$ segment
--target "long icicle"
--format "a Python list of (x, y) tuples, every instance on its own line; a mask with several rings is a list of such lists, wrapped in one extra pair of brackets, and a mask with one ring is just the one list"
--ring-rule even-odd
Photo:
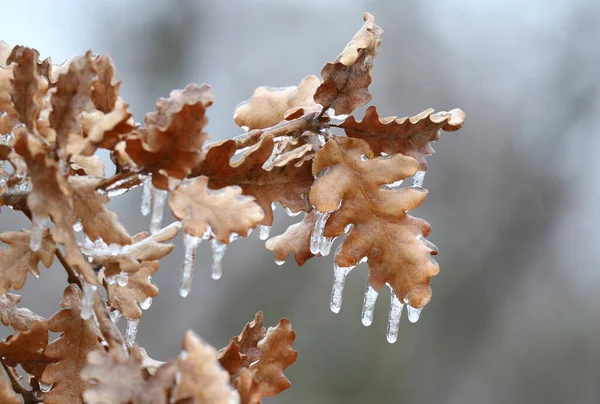
[(142, 216), (146, 216), (150, 214), (151, 203), (152, 201), (152, 196), (154, 188), (152, 184), (152, 177), (148, 175), (148, 176), (144, 177), (143, 182), (142, 194), (141, 209)]
[(150, 229), (151, 234), (155, 234), (161, 229), (161, 225), (163, 216), (164, 207), (168, 193), (168, 191), (164, 190), (158, 190), (157, 188), (154, 192), (154, 198), (152, 212), (151, 220)]
[(138, 319), (127, 319), (126, 332), (126, 342), (128, 346), (132, 347), (135, 343), (136, 338), (139, 324), (140, 320)]
[(212, 265), (211, 274), (212, 279), (217, 280), (221, 278), (222, 274), (222, 263), (223, 259), (227, 246), (227, 244), (220, 242), (215, 238), (211, 238), (212, 255), (213, 261)]
[(88, 320), (92, 316), (93, 312), (93, 308), (94, 296), (97, 290), (97, 286), (84, 281), (82, 281), (83, 285), (83, 296), (81, 302), (80, 318), (84, 320)]
[(310, 249), (311, 253), (315, 254), (319, 254), (321, 250), (323, 235), (324, 228), (329, 217), (332, 212), (321, 212), (315, 209), (315, 222), (313, 231), (311, 235), (310, 245)]
[(390, 291), (391, 299), (389, 315), (388, 319), (387, 332), (386, 338), (389, 343), (395, 343), (397, 339), (398, 335), (399, 326), (402, 310), (404, 305), (397, 297), (392, 287), (388, 284)]
[(33, 212), (32, 217), (32, 224), (30, 236), (30, 249), (35, 252), (40, 250), (42, 244), (43, 234), (45, 228), (48, 221), (48, 217), (41, 217)]
[(189, 235), (184, 233), (184, 246), (185, 250), (184, 257), (184, 263), (182, 268), (180, 289), (179, 290), (179, 294), (183, 297), (187, 297), (191, 290), (195, 260), (196, 250), (202, 239), (202, 238)]
[(372, 287), (370, 283), (367, 283), (366, 291), (365, 292), (361, 317), (362, 324), (365, 326), (370, 326), (373, 321), (374, 309), (378, 296), (378, 292)]

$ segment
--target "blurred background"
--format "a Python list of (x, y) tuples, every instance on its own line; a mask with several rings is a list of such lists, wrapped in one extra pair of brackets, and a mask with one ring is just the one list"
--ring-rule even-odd
[[(165, 360), (178, 354), (185, 329), (192, 329), (217, 348), (222, 346), (262, 309), (267, 326), (276, 324), (280, 317), (288, 317), (297, 333), (298, 361), (285, 372), (293, 388), (264, 403), (600, 403), (600, 269), (594, 251), (600, 243), (598, 203), (600, 174), (600, 131), (596, 125), (600, 112), (599, 72), (600, 4), (596, 1), (490, 0), (352, 1), (348, 0), (126, 1), (1, 1), (0, 38), (12, 45), (33, 46), (55, 63), (88, 50), (113, 56), (124, 97), (139, 123), (159, 98), (192, 82), (212, 84), (218, 100), (210, 109), (208, 130), (215, 141), (243, 133), (232, 121), (233, 109), (260, 85), (281, 86), (296, 85), (305, 75), (318, 74), (325, 63), (334, 59), (362, 24), (362, 12), (370, 11), (385, 32), (373, 72), (372, 101), (383, 115), (414, 115), (429, 107), (444, 111), (459, 107), (468, 114), (465, 127), (435, 143), (424, 185), (431, 195), (413, 215), (425, 218), (434, 227), (429, 239), (439, 247), (440, 274), (431, 281), (435, 296), (415, 325), (402, 318), (397, 344), (388, 344), (385, 339), (389, 294), (382, 291), (371, 328), (361, 326), (360, 315), (367, 274), (366, 263), (355, 269), (347, 279), (342, 310), (336, 315), (329, 311), (333, 256), (312, 260), (300, 268), (290, 259), (280, 268), (255, 234), (234, 242), (226, 253), (222, 280), (210, 279), (210, 246), (200, 246), (192, 293), (185, 300), (177, 294), (183, 254), (180, 238), (154, 278), (162, 291), (141, 320), (138, 341), (154, 359)], [(47, 317), (57, 311), (65, 282), (63, 270), (55, 266), (21, 290), (23, 305)], [(132, 234), (148, 229), (149, 219), (140, 215), (140, 188), (112, 200), (111, 206)], [(20, 215), (3, 207), (0, 222), (0, 231), (30, 227)], [(280, 207), (271, 235), (279, 234), (301, 217), (288, 218)], [(164, 224), (174, 219), (166, 213)]]

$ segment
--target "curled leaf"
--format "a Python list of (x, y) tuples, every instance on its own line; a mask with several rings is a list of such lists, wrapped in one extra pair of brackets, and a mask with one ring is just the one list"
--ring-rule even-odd
[(301, 266), (309, 259), (313, 257), (310, 247), (310, 241), (315, 222), (314, 212), (312, 211), (304, 216), (303, 220), (298, 223), (289, 226), (287, 230), (282, 235), (276, 236), (268, 240), (265, 245), (268, 250), (273, 251), (277, 262), (284, 262), (289, 255), (293, 253), (297, 264)]

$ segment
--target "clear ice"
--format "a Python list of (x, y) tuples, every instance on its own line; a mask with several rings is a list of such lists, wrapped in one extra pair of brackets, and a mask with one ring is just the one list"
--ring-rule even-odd
[(81, 232), (83, 228), (83, 226), (80, 219), (73, 225), (73, 228), (74, 232)]
[(184, 233), (184, 261), (181, 274), (181, 281), (179, 293), (182, 297), (188, 296), (191, 290), (194, 267), (196, 250), (203, 238), (192, 236)]
[(342, 303), (343, 294), (343, 290), (346, 278), (348, 274), (356, 266), (344, 267), (340, 267), (334, 262), (334, 272), (333, 285), (332, 289), (330, 307), (331, 311), (335, 313), (339, 313)]
[(413, 176), (412, 187), (421, 188), (422, 188), (426, 172), (424, 171), (417, 171)]
[(161, 230), (161, 225), (163, 216), (164, 206), (168, 195), (168, 191), (164, 190), (160, 190), (156, 189), (154, 192), (154, 198), (151, 217), (150, 232), (154, 234)]
[(129, 277), (129, 273), (125, 272), (122, 272), (118, 274), (117, 281), (118, 286), (123, 287), (127, 286)]
[(405, 301), (407, 308), (408, 320), (412, 323), (416, 323), (418, 320), (420, 316), (422, 309), (423, 308), (415, 308), (408, 304), (408, 299), (405, 299)]
[(293, 212), (290, 208), (286, 207), (285, 206), (285, 211), (288, 216), (293, 217), (294, 217), (298, 215), (303, 212), (301, 210), (297, 212)]
[(137, 319), (127, 319), (126, 332), (126, 341), (127, 345), (131, 347), (135, 344), (135, 341), (138, 329), (139, 321), (141, 320)]
[(83, 295), (81, 303), (81, 307), (80, 316), (83, 320), (87, 320), (93, 315), (93, 310), (94, 296), (97, 290), (97, 286), (84, 281), (83, 282)]
[(258, 226), (259, 228), (259, 238), (260, 240), (264, 240), (268, 239), (270, 234), (271, 228), (271, 226), (268, 226), (259, 224)]
[(121, 314), (118, 310), (113, 310), (115, 311), (110, 312), (110, 317), (112, 321), (115, 325), (117, 324), (122, 315)]
[(389, 184), (385, 184), (380, 188), (392, 190), (396, 190), (400, 189), (403, 182), (403, 180), (399, 180)]
[(40, 250), (42, 243), (44, 229), (48, 221), (48, 217), (40, 217), (34, 213), (32, 216), (32, 224), (30, 236), (30, 249), (35, 252)]
[(150, 212), (153, 191), (152, 178), (151, 176), (146, 176), (143, 180), (142, 196), (141, 207), (141, 212), (143, 216), (147, 216)]
[(212, 255), (213, 261), (212, 265), (211, 274), (212, 279), (217, 280), (221, 278), (222, 274), (222, 263), (223, 259), (226, 249), (227, 245), (221, 242), (214, 238), (211, 239)]
[(365, 292), (362, 311), (361, 318), (362, 324), (365, 326), (369, 326), (373, 323), (374, 308), (378, 297), (378, 293), (368, 282)]
[(153, 298), (151, 297), (147, 297), (144, 301), (140, 302), (140, 308), (143, 310), (147, 310), (150, 308), (153, 301)]
[(398, 299), (392, 287), (388, 284), (390, 291), (391, 299), (389, 315), (388, 319), (387, 332), (386, 338), (389, 343), (395, 343), (397, 339), (401, 315), (404, 304)]
[(321, 212), (315, 209), (315, 222), (313, 231), (311, 235), (310, 246), (310, 250), (314, 255), (321, 253), (322, 247), (326, 249), (327, 246), (322, 245), (328, 241), (324, 241), (323, 232), (325, 225), (331, 213), (332, 212)]

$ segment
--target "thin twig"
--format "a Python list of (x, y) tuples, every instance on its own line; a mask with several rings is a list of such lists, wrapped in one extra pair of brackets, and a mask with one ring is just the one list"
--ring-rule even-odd
[(0, 362), (6, 373), (10, 381), (12, 387), (14, 391), (22, 396), (26, 404), (43, 402), (42, 400), (36, 396), (34, 391), (30, 391), (25, 388), (19, 379), (14, 368), (10, 367), (5, 363), (4, 358), (0, 358)]

